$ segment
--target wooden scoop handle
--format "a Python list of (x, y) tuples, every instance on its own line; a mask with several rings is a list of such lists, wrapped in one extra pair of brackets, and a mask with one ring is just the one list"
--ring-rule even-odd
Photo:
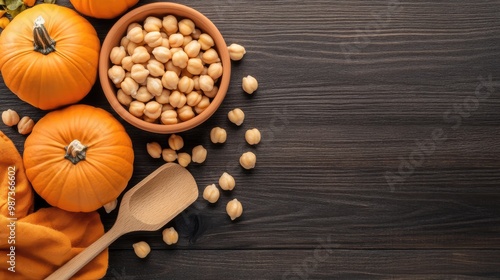
[(87, 264), (92, 260), (118, 238), (126, 233), (118, 227), (113, 226), (110, 230), (103, 235), (97, 240), (88, 247), (81, 252), (58, 269), (44, 280), (65, 280), (70, 278), (80, 270)]

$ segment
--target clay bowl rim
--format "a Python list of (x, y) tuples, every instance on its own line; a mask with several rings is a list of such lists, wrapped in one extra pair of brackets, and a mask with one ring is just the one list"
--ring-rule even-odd
[[(115, 22), (107, 34), (102, 44), (99, 59), (99, 77), (101, 86), (106, 98), (111, 106), (120, 117), (130, 124), (145, 131), (162, 134), (169, 134), (182, 132), (193, 128), (203, 123), (211, 117), (217, 110), (223, 101), (229, 87), (231, 72), (231, 62), (226, 42), (218, 29), (213, 22), (200, 12), (190, 7), (181, 4), (166, 2), (158, 2), (143, 5), (128, 12)], [(149, 16), (155, 16), (162, 17), (171, 14), (181, 18), (188, 18), (194, 21), (197, 28), (210, 35), (213, 39), (223, 67), (223, 73), (218, 83), (220, 88), (208, 107), (201, 113), (189, 120), (175, 124), (168, 124), (150, 123), (145, 121), (130, 114), (118, 100), (116, 96), (117, 89), (108, 77), (107, 72), (111, 64), (109, 57), (113, 47), (119, 46), (121, 38), (123, 37), (129, 24), (133, 22), (140, 22)]]

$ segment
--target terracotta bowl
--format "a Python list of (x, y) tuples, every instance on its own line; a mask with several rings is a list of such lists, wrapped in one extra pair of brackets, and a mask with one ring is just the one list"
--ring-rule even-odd
[[(162, 134), (167, 134), (176, 133), (188, 130), (201, 124), (214, 114), (224, 99), (230, 82), (231, 63), (227, 46), (223, 37), (215, 25), (205, 16), (199, 12), (189, 7), (179, 4), (164, 2), (158, 2), (141, 6), (129, 12), (121, 17), (112, 27), (106, 36), (101, 48), (99, 63), (99, 77), (102, 88), (105, 95), (110, 104), (120, 117), (132, 125), (145, 131)], [(116, 96), (117, 88), (108, 77), (107, 71), (112, 65), (109, 58), (112, 48), (119, 45), (123, 36), (125, 36), (128, 25), (134, 22), (142, 23), (147, 16), (156, 16), (160, 18), (167, 15), (174, 15), (180, 18), (190, 18), (201, 31), (210, 35), (213, 39), (223, 67), (223, 73), (218, 82), (219, 89), (215, 97), (211, 100), (211, 104), (202, 112), (190, 120), (173, 124), (149, 123), (129, 113), (127, 108), (118, 101)]]

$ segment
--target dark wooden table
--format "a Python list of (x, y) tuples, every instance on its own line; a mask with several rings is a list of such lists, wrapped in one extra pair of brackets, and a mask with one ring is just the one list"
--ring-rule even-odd
[[(237, 187), (233, 192), (223, 194), (216, 205), (209, 205), (201, 198), (171, 223), (181, 234), (178, 245), (167, 247), (159, 232), (129, 234), (116, 241), (110, 248), (107, 279), (475, 279), (500, 279), (500, 70), (500, 0), (454, 1), (343, 0), (271, 1), (203, 1), (177, 1), (198, 9), (218, 26), (228, 43), (240, 43), (248, 49), (244, 60), (233, 64), (232, 81), (228, 95), (218, 112), (202, 126), (185, 133), (186, 150), (201, 143), (209, 149), (205, 164), (188, 166), (202, 190), (226, 171), (236, 177)], [(131, 187), (164, 162), (147, 155), (146, 142), (157, 141), (166, 146), (166, 136), (142, 132), (124, 123), (133, 140), (136, 158)], [(19, 101), (2, 83), (0, 110), (14, 109), (37, 120), (46, 113)], [(225, 205), (231, 198), (238, 198), (244, 205), (244, 215), (233, 223), (225, 213)], [(81, 102), (111, 110), (97, 82), (90, 94)], [(257, 167), (249, 173), (238, 166), (239, 155), (248, 149), (257, 153)], [(228, 142), (221, 146), (211, 144), (208, 131), (216, 125), (228, 130)], [(255, 76), (261, 86), (251, 97), (241, 91), (241, 78), (249, 74)], [(244, 126), (237, 128), (227, 120), (226, 113), (237, 106), (248, 114)], [(263, 133), (262, 143), (256, 147), (245, 145), (244, 130), (258, 127)], [(152, 253), (145, 259), (136, 258), (131, 245), (141, 239), (152, 245)], [(90, 20), (102, 40), (115, 20)], [(0, 129), (13, 139), (22, 153), (25, 137), (1, 124)], [(107, 230), (116, 219), (116, 211), (110, 214), (100, 211)], [(71, 7), (68, 1), (58, 0), (58, 4)]]

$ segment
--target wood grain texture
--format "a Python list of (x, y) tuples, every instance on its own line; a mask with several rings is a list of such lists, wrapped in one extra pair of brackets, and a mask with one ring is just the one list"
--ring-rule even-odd
[[(208, 160), (203, 164), (189, 167), (201, 190), (226, 171), (235, 177), (237, 185), (233, 192), (223, 193), (218, 204), (208, 205), (201, 198), (171, 223), (182, 234), (178, 245), (169, 248), (163, 243), (160, 232), (127, 234), (111, 246), (108, 279), (279, 279), (311, 258), (322, 240), (331, 238), (332, 252), (324, 262), (306, 264), (309, 273), (290, 274), (288, 279), (494, 279), (500, 276), (500, 77), (500, 0), (459, 1), (345, 0), (276, 1), (208, 0), (204, 1), (176, 1), (201, 11), (216, 24), (229, 44), (235, 42), (245, 46), (248, 52), (243, 60), (233, 64), (231, 88), (219, 111), (202, 126), (181, 134), (186, 142), (185, 152), (200, 143), (208, 148)], [(124, 124), (133, 140), (136, 158), (134, 175), (129, 185), (134, 185), (164, 162), (148, 157), (145, 147), (148, 142), (157, 141), (166, 146), (166, 136), (146, 133)], [(37, 120), (45, 114), (20, 101), (2, 84), (0, 110), (12, 108)], [(236, 197), (243, 203), (244, 213), (239, 221), (231, 222), (225, 213), (225, 203)], [(238, 164), (239, 155), (248, 149), (257, 153), (257, 168), (251, 171), (242, 170)], [(210, 143), (209, 132), (213, 126), (222, 126), (228, 130), (228, 141), (222, 147)], [(134, 257), (131, 244), (141, 240), (147, 241), (154, 249), (146, 261)], [(111, 110), (97, 84), (82, 102)], [(251, 97), (241, 91), (241, 78), (249, 73), (259, 80), (259, 90)], [(264, 139), (256, 148), (244, 144), (244, 131), (252, 126), (260, 129)], [(226, 113), (236, 107), (243, 108), (247, 117), (243, 127), (236, 128), (227, 120)], [(115, 20), (90, 20), (102, 40)], [(13, 129), (0, 125), (22, 152), (24, 139)], [(106, 214), (101, 210), (103, 222), (108, 229), (116, 219), (116, 213)], [(58, 0), (59, 4), (71, 7), (68, 1)], [(141, 0), (139, 5), (155, 1)], [(38, 199), (38, 208), (45, 205)], [(388, 173), (394, 181), (388, 183)]]

